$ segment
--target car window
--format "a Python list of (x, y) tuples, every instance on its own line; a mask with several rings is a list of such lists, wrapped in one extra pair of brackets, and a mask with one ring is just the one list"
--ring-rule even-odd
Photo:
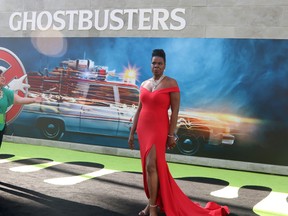
[(137, 89), (135, 89), (119, 87), (119, 91), (120, 103), (123, 104), (129, 105), (129, 106), (133, 105), (137, 106), (138, 105), (138, 101), (139, 93)]
[(103, 85), (90, 85), (86, 96), (86, 100), (85, 104), (93, 106), (110, 106), (110, 105), (115, 103), (114, 95), (113, 86)]

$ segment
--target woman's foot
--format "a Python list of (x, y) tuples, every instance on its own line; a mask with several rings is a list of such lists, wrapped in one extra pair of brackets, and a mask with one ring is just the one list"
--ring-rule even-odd
[(157, 212), (157, 205), (154, 205), (150, 204), (149, 206), (149, 210), (150, 212), (149, 216), (157, 216), (158, 215)]
[(148, 216), (149, 214), (149, 204), (146, 204), (148, 205), (144, 208), (146, 209), (144, 209), (141, 211), (140, 211), (138, 215), (141, 216)]

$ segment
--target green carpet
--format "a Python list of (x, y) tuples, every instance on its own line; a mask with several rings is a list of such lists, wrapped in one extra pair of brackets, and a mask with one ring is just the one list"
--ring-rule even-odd
[[(12, 154), (17, 157), (12, 160), (19, 158), (45, 158), (60, 162), (65, 162), (80, 161), (100, 163), (104, 165), (106, 169), (118, 170), (118, 171), (141, 172), (141, 165), (139, 159), (124, 157), (92, 153), (44, 146), (37, 146), (33, 145), (3, 142), (1, 152), (1, 154)], [(269, 187), (276, 192), (288, 193), (288, 177), (286, 176), (274, 175), (241, 171), (205, 167), (173, 163), (169, 163), (170, 170), (174, 178), (197, 176), (221, 179), (230, 183), (230, 186), (241, 187), (245, 185), (252, 185)]]

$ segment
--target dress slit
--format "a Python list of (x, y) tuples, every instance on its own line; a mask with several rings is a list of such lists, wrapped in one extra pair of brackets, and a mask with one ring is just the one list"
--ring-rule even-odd
[[(144, 155), (144, 160), (142, 165), (143, 175), (144, 188), (147, 198), (150, 198), (149, 190), (148, 186), (147, 173), (147, 168), (146, 170), (147, 164), (147, 158), (151, 152), (153, 147), (154, 147), (155, 151), (155, 154), (157, 154), (156, 145), (157, 144), (152, 144), (147, 150)], [(157, 175), (158, 173), (158, 168), (157, 159), (157, 155), (156, 157), (156, 163)], [(158, 195), (157, 196), (158, 198)]]

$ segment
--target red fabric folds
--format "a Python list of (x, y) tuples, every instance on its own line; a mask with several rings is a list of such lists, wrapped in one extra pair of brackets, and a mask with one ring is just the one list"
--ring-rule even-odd
[(170, 106), (170, 92), (178, 92), (180, 91), (178, 87), (174, 87), (161, 89), (151, 92), (141, 86), (140, 93), (140, 99), (142, 103), (142, 107), (137, 126), (137, 132), (140, 145), (140, 149), (143, 173), (144, 188), (147, 196), (149, 199), (149, 194), (146, 179), (146, 172), (145, 168), (146, 158), (152, 146), (155, 145), (157, 158), (157, 168), (159, 180), (159, 188), (157, 200), (157, 205), (165, 212), (166, 216), (223, 216), (230, 214), (227, 206), (221, 206), (213, 202), (208, 202), (206, 206), (202, 207), (198, 204), (193, 202), (184, 194), (175, 181), (170, 173), (165, 157), (167, 136), (169, 128), (169, 121), (168, 110)]

